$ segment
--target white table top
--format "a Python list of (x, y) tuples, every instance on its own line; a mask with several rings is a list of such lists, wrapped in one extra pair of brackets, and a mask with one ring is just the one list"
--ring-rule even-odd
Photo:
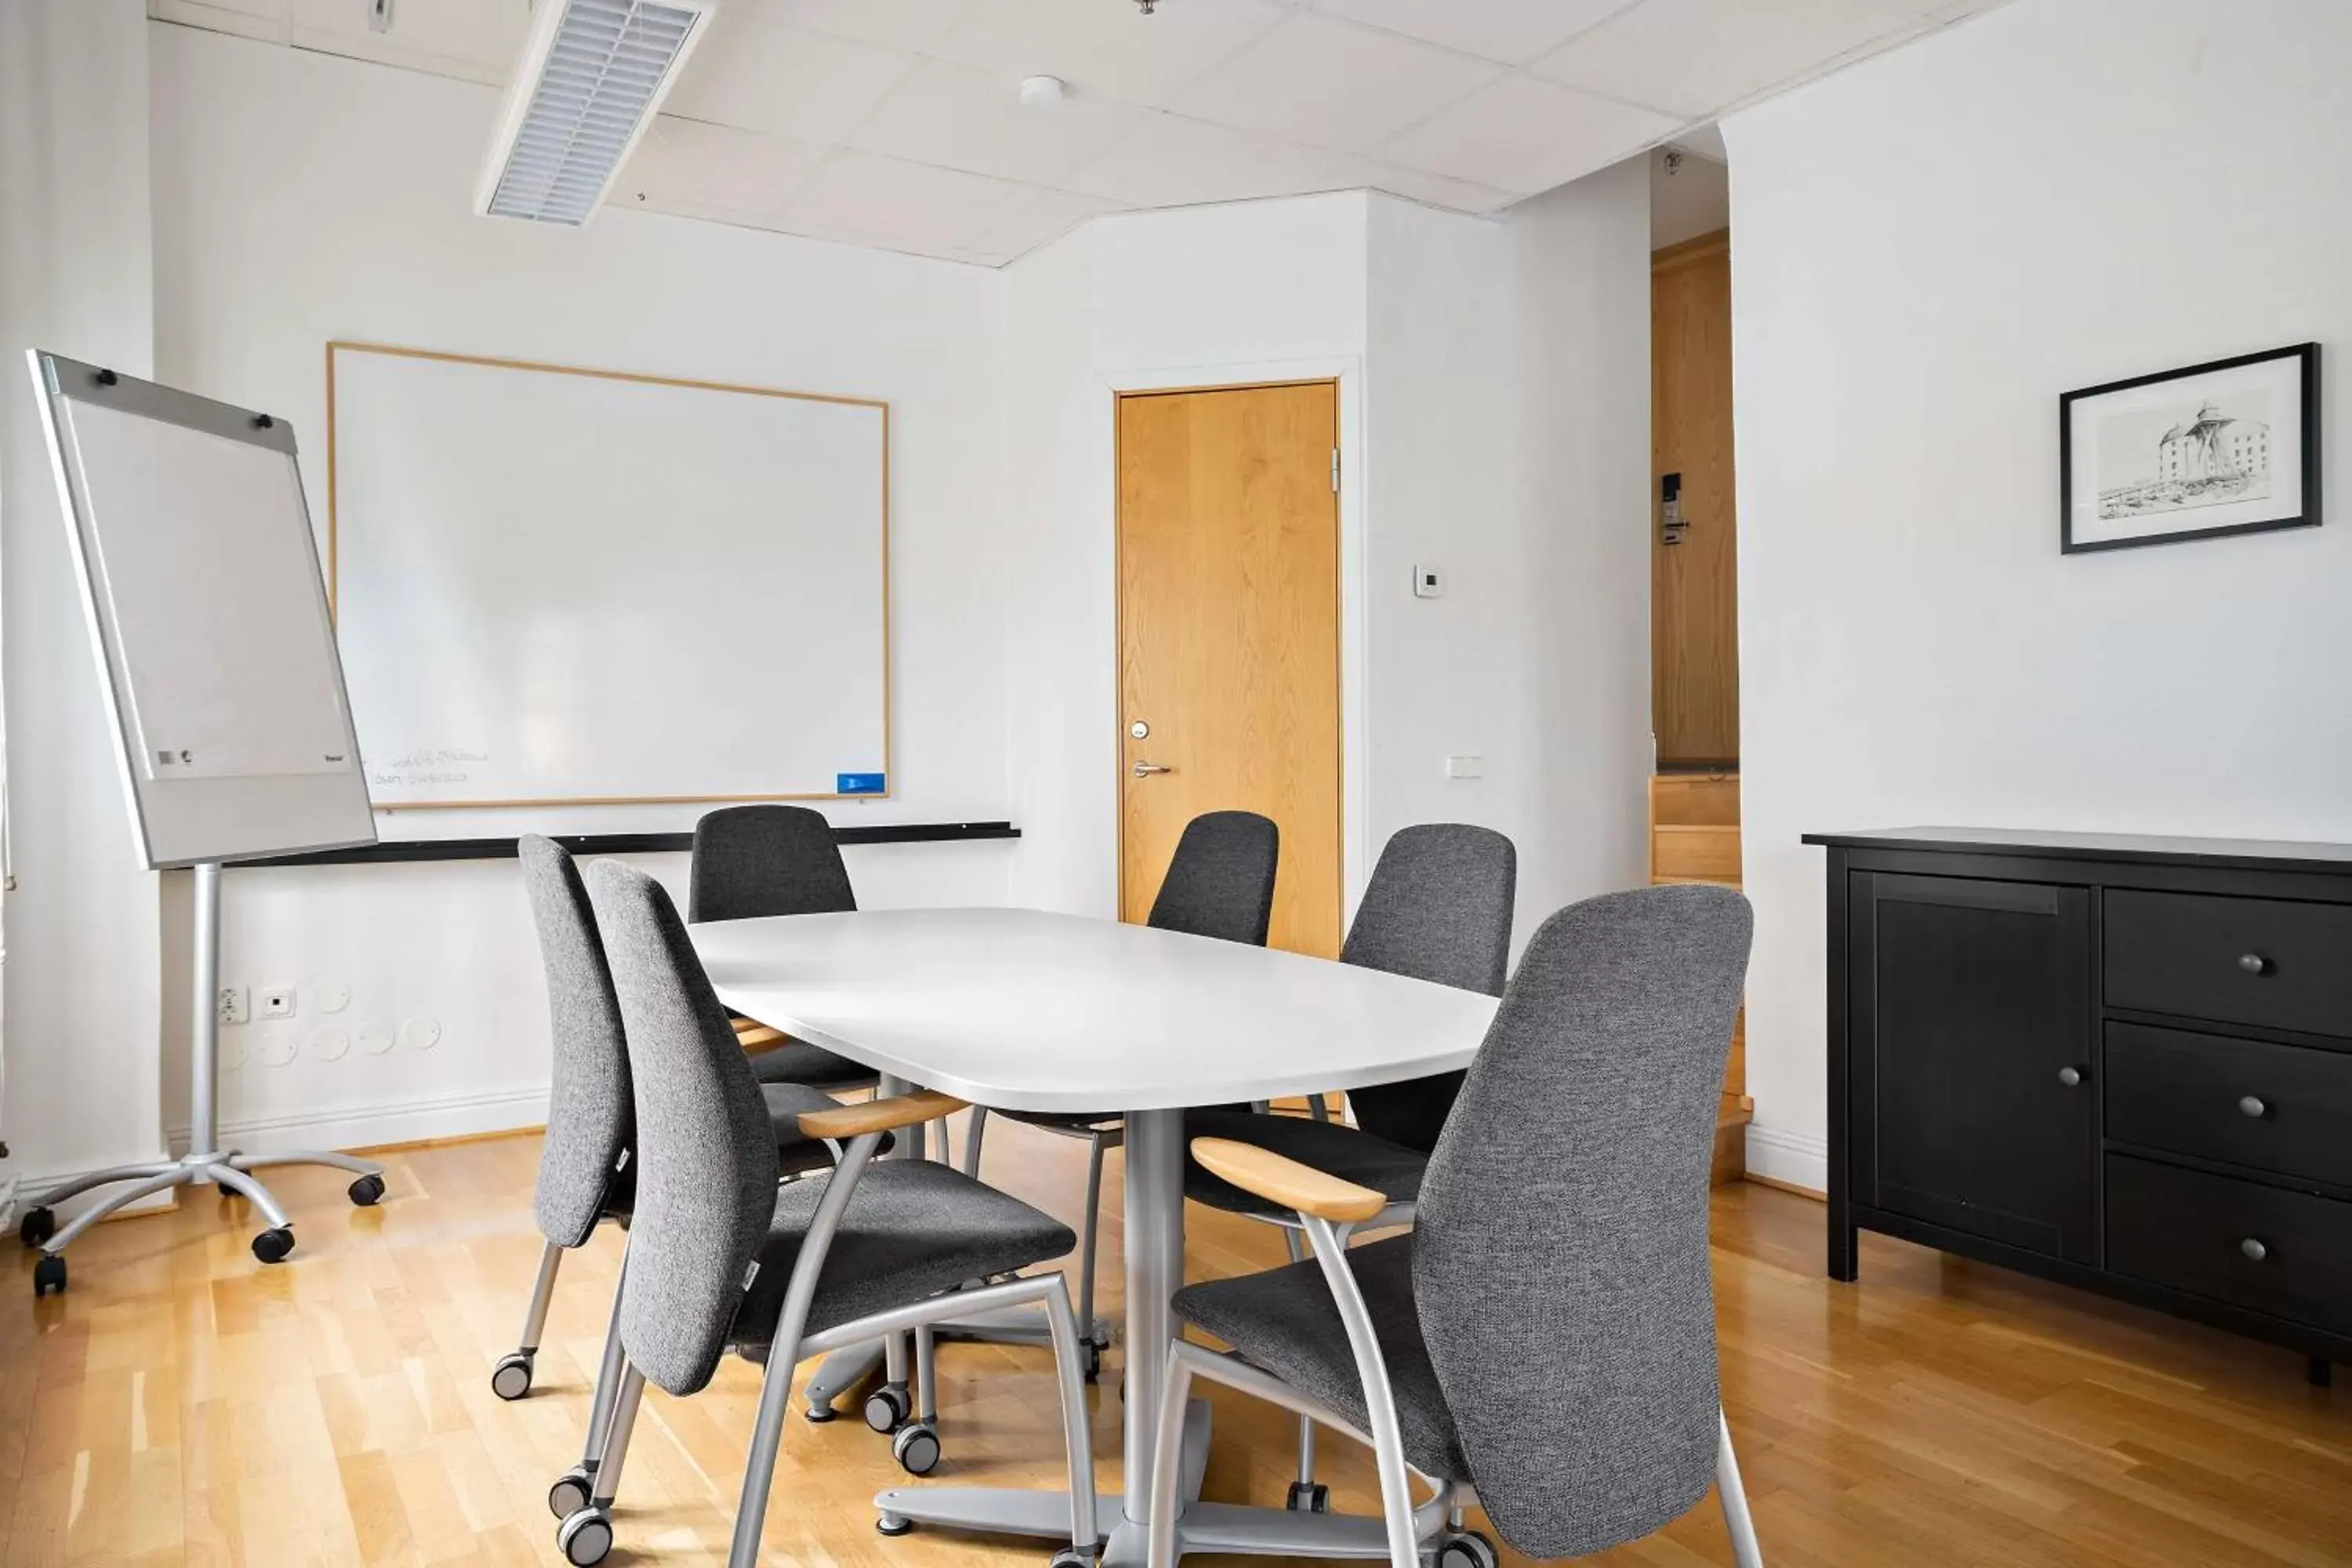
[(704, 923), (688, 929), (720, 999), (736, 1012), (899, 1078), (992, 1108), (1033, 1110), (1143, 1110), (1277, 1098), (1394, 1081), (1468, 1066), (1496, 1009), (1495, 998), (1334, 962), (1102, 920), (1013, 909), (880, 910)]

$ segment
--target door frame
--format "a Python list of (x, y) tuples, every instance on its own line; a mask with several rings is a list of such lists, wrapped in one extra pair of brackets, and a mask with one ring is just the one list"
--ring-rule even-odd
[(1102, 450), (1109, 455), (1105, 515), (1109, 532), (1111, 614), (1105, 665), (1110, 675), (1104, 777), (1112, 793), (1110, 820), (1116, 910), (1125, 907), (1123, 802), (1118, 793), (1123, 747), (1120, 728), (1120, 470), (1118, 411), (1121, 396), (1133, 394), (1234, 391), (1285, 385), (1328, 384), (1336, 386), (1340, 470), (1339, 506), (1339, 658), (1341, 928), (1342, 937), (1373, 864), (1368, 839), (1367, 779), (1370, 722), (1366, 693), (1369, 584), (1363, 449), (1362, 360), (1358, 356), (1324, 356), (1255, 362), (1225, 362), (1101, 372)]

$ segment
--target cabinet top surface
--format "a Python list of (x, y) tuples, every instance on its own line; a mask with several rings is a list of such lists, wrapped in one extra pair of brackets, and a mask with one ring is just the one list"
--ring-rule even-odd
[(1840, 833), (1815, 833), (1803, 836), (1804, 844), (1845, 848), (2024, 854), (2055, 858), (2352, 870), (2352, 845), (2261, 840), (1932, 826)]

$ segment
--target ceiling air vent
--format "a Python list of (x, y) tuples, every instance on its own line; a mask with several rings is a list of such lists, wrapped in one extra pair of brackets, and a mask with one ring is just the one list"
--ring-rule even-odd
[(497, 138), (475, 197), (478, 213), (574, 226), (586, 223), (646, 129), (704, 27), (711, 0), (539, 0), (529, 39), (501, 110)]

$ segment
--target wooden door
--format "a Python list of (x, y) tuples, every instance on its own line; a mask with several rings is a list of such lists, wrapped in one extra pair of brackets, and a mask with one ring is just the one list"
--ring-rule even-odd
[(1868, 872), (1851, 879), (1850, 1111), (1856, 1202), (2055, 1258), (2095, 1262), (2093, 1019), (2090, 893), (2083, 888)]
[(1146, 919), (1182, 828), (1196, 814), (1223, 809), (1254, 810), (1277, 822), (1282, 841), (1270, 943), (1293, 950), (1335, 956), (1340, 937), (1341, 878), (1336, 384), (1327, 383), (1121, 396), (1118, 405), (1122, 918)]
[[(1736, 764), (1738, 755), (1737, 541), (1733, 453), (1729, 243), (1719, 232), (1659, 251), (1654, 258), (1654, 479), (1651, 512), (1654, 601), (1654, 725), (1660, 764)], [(1679, 475), (1679, 506), (1685, 525), (1679, 542), (1666, 544), (1662, 528), (1663, 485), (1669, 475)]]

